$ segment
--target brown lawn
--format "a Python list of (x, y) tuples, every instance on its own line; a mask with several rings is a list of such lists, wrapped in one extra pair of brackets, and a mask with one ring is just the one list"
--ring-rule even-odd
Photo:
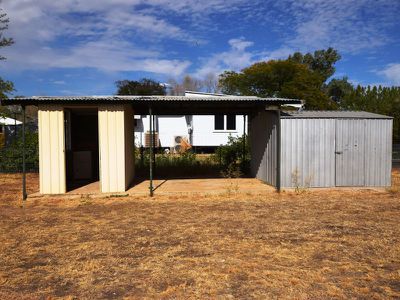
[[(344, 298), (384, 299), (400, 297), (400, 172), (395, 170), (393, 174), (394, 187), (389, 190), (326, 190), (276, 193), (271, 192), (255, 195), (236, 193), (217, 195), (167, 195), (150, 198), (143, 196), (138, 197), (89, 199), (47, 198), (30, 200), (21, 208), (19, 200), (19, 176), (0, 174), (0, 299), (73, 298), (277, 298), (303, 299)], [(29, 175), (28, 180), (33, 192), (37, 188), (37, 175)]]

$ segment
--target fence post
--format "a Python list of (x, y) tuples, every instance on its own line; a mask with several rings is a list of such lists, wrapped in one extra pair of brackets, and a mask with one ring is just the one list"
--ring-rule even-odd
[(22, 178), (22, 194), (24, 202), (27, 198), (26, 185), (26, 161), (25, 163), (26, 156), (25, 158), (26, 153), (25, 137), (25, 105), (22, 105), (22, 113), (23, 117), (22, 128), (22, 140), (23, 144), (22, 155), (22, 167), (23, 171)]
[(150, 184), (149, 188), (150, 192), (150, 197), (154, 196), (153, 195), (153, 129), (152, 114), (152, 110), (150, 106), (149, 108), (149, 112), (150, 138), (150, 144), (149, 167), (149, 174)]

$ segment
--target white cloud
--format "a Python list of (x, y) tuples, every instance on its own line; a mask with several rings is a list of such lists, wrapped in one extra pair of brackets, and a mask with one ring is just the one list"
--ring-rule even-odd
[(237, 38), (231, 39), (228, 41), (229, 45), (235, 50), (239, 51), (243, 51), (247, 48), (253, 45), (254, 43), (250, 41), (245, 40), (244, 37), (240, 37), (242, 38)]
[[(167, 52), (168, 44), (160, 41), (178, 41), (189, 44), (201, 44), (206, 43), (190, 31), (191, 24), (196, 26), (200, 14), (205, 19), (207, 15), (232, 10), (237, 10), (240, 3), (246, 3), (246, 0), (234, 0), (228, 4), (223, 0), (192, 1), (169, 0), (98, 0), (94, 1), (80, 0), (3, 0), (2, 5), (11, 21), (7, 34), (13, 37), (16, 42), (11, 48), (3, 50), (8, 59), (5, 65), (7, 72), (34, 69), (67, 68), (77, 68), (88, 67), (110, 72), (131, 71), (145, 71), (178, 76), (188, 68), (191, 63), (187, 60), (174, 57), (177, 53)], [(237, 47), (244, 48), (248, 46), (239, 40), (231, 42)], [(178, 16), (178, 25), (171, 23), (171, 15)]]
[(255, 54), (250, 51), (245, 50), (252, 46), (253, 42), (245, 40), (242, 36), (241, 38), (237, 38), (229, 40), (228, 43), (230, 45), (230, 49), (227, 51), (215, 54), (210, 57), (203, 59), (203, 63), (201, 67), (195, 72), (195, 76), (201, 78), (205, 77), (209, 73), (217, 74), (217, 75), (221, 73), (225, 70), (236, 70), (236, 71), (248, 66), (254, 62), (254, 58)]
[[(324, 0), (253, 0), (203, 0), (95, 0), (3, 0), (2, 5), (11, 20), (8, 34), (17, 41), (13, 47), (4, 50), (7, 57), (6, 70), (13, 71), (32, 69), (73, 68), (87, 67), (109, 72), (130, 71), (146, 71), (178, 76), (186, 71), (191, 64), (188, 60), (190, 45), (202, 44), (208, 33), (220, 30), (236, 31), (247, 22), (253, 26), (256, 22), (259, 28), (277, 33), (278, 38), (272, 47), (255, 40), (258, 49), (250, 52), (253, 42), (241, 37), (228, 40), (229, 50), (214, 54), (199, 60), (202, 65), (196, 72), (199, 76), (210, 72), (218, 73), (224, 70), (239, 70), (258, 60), (281, 59), (296, 51), (311, 51), (332, 46), (343, 52), (355, 52), (367, 49), (374, 49), (388, 42), (387, 28), (398, 22), (397, 17), (400, 11), (400, 1), (390, 0)], [(176, 42), (184, 44), (186, 53), (172, 52), (177, 49)], [(234, 27), (228, 29), (227, 21), (235, 19)], [(170, 42), (175, 43), (175, 48), (171, 50), (168, 46)], [(219, 21), (220, 15), (224, 16), (223, 21)], [(185, 55), (185, 59), (181, 59), (179, 55)]]
[(5, 65), (8, 70), (16, 68), (20, 70), (29, 69), (74, 68), (92, 68), (107, 72), (136, 71), (142, 71), (179, 76), (189, 67), (190, 62), (185, 60), (169, 59), (160, 58), (158, 52), (135, 48), (127, 42), (121, 41), (101, 41), (87, 42), (66, 50), (55, 49), (48, 47), (37, 49), (23, 49), (24, 60), (19, 60), (22, 53), (8, 52)]
[(395, 85), (400, 86), (400, 63), (394, 63), (386, 66), (384, 69), (377, 72), (379, 75), (383, 75), (390, 83)]
[(284, 46), (282, 47), (274, 50), (268, 51), (264, 51), (260, 54), (261, 58), (261, 60), (266, 60), (264, 61), (273, 60), (286, 59), (289, 55), (294, 53), (296, 51), (286, 46)]

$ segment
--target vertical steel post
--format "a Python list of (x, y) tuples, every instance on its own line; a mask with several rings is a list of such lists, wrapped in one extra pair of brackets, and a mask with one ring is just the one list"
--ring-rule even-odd
[(17, 114), (18, 113), (14, 112), (14, 143), (17, 139)]
[(140, 150), (140, 163), (142, 169), (144, 166), (144, 151), (143, 146), (141, 143)]
[(149, 160), (149, 174), (150, 184), (149, 188), (150, 192), (150, 197), (154, 196), (153, 195), (153, 133), (152, 110), (150, 106), (149, 108), (149, 112), (150, 138), (150, 144), (149, 151), (150, 149)]
[(243, 163), (244, 163), (246, 155), (246, 129), (245, 131), (246, 123), (246, 115), (243, 115), (243, 142), (242, 157)]
[(153, 176), (155, 175), (156, 171), (156, 138), (155, 136), (156, 130), (155, 116), (154, 114), (152, 119), (153, 125), (153, 132), (152, 136), (153, 152)]
[(276, 126), (277, 132), (277, 159), (276, 178), (276, 187), (278, 192), (282, 191), (281, 190), (281, 180), (280, 176), (281, 172), (281, 111), (280, 106), (277, 111), (277, 128)]
[(24, 152), (26, 151), (25, 146), (25, 107), (23, 104), (22, 109), (23, 118), (22, 129), (22, 144), (23, 142), (22, 151), (22, 173), (23, 171), (22, 178), (22, 195), (24, 202), (27, 198), (26, 185), (26, 174), (25, 157), (26, 153)]

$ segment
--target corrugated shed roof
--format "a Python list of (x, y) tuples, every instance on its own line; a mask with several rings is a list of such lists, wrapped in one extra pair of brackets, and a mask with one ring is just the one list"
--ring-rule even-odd
[(297, 99), (277, 98), (272, 97), (268, 98), (261, 98), (253, 96), (228, 96), (218, 97), (212, 96), (208, 97), (174, 96), (118, 96), (114, 95), (108, 96), (35, 96), (23, 98), (17, 98), (2, 100), (6, 103), (13, 102), (21, 102), (25, 101), (34, 102), (49, 102), (47, 101), (61, 102), (68, 101), (81, 102), (94, 101), (92, 102), (101, 101), (131, 101), (135, 102), (158, 101), (162, 102), (165, 101), (182, 101), (186, 102), (197, 101), (234, 101), (267, 102), (280, 102), (299, 103), (302, 101)]
[(304, 110), (302, 111), (286, 111), (282, 112), (281, 117), (284, 118), (331, 118), (366, 119), (392, 119), (392, 117), (384, 115), (377, 114), (363, 111), (322, 111)]

